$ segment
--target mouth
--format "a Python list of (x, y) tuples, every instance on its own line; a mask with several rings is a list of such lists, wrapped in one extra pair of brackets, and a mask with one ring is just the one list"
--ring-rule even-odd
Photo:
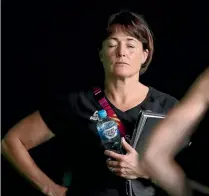
[(128, 63), (122, 62), (117, 62), (114, 64), (119, 65), (128, 65)]

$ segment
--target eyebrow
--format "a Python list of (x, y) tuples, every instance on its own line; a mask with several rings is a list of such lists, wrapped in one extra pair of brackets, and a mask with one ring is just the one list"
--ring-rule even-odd
[[(126, 38), (127, 41), (133, 41), (137, 42), (137, 40), (133, 38)], [(109, 40), (114, 39), (112, 40), (120, 41), (115, 37), (110, 37)]]

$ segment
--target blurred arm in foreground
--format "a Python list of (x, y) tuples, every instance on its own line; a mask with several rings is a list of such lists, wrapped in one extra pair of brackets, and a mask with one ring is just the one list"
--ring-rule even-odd
[(203, 117), (209, 107), (209, 66), (198, 78), (193, 84), (184, 97), (176, 107), (172, 109), (166, 118), (162, 122), (157, 125), (153, 131), (153, 134), (148, 141), (147, 148), (143, 156), (145, 164), (149, 173), (150, 177), (169, 194), (173, 196), (183, 196), (192, 195), (192, 192), (185, 174), (179, 165), (175, 162), (174, 158), (176, 154), (183, 144), (186, 138), (191, 136), (196, 127)]

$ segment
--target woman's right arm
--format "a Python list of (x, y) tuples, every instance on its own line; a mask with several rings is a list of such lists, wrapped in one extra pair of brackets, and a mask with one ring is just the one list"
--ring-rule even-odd
[(1, 146), (2, 148), (2, 153), (7, 160), (28, 180), (37, 188), (42, 192), (47, 195), (54, 195), (65, 196), (66, 188), (58, 185), (53, 182), (48, 176), (41, 171), (33, 160), (28, 152), (28, 150), (41, 144), (47, 141), (55, 136), (47, 126), (42, 119), (39, 112), (37, 111), (23, 119), (8, 131), (8, 132), (2, 140)]

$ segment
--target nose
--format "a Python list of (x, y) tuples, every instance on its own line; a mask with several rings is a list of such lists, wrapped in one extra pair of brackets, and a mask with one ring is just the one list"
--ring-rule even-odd
[(125, 47), (121, 44), (119, 46), (118, 44), (117, 51), (117, 55), (118, 57), (122, 57), (126, 56), (126, 51)]

